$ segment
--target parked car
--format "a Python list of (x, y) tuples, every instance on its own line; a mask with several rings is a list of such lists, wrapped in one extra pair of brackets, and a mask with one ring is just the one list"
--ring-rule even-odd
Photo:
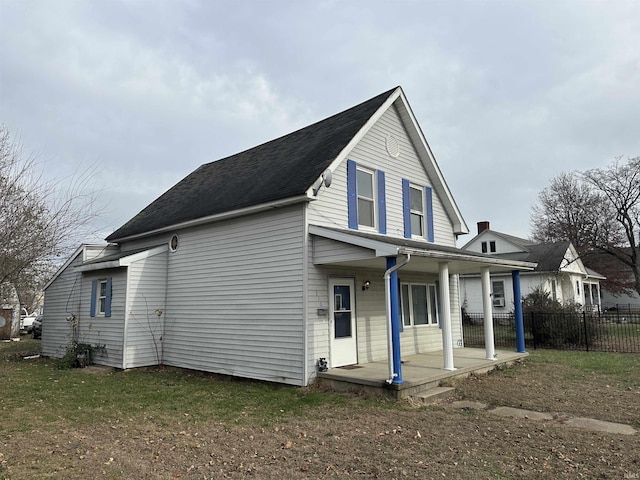
[(20, 330), (22, 331), (24, 328), (23, 321), (24, 323), (24, 318), (28, 316), (28, 312), (25, 307), (21, 307), (20, 312)]
[(32, 326), (31, 332), (32, 336), (32, 338), (36, 339), (37, 338), (41, 338), (42, 332), (42, 323), (43, 317), (42, 315), (38, 315), (34, 320)]
[(24, 317), (22, 320), (22, 330), (26, 331), (26, 333), (31, 333), (32, 331), (32, 327), (34, 322), (38, 316), (37, 314), (33, 313)]

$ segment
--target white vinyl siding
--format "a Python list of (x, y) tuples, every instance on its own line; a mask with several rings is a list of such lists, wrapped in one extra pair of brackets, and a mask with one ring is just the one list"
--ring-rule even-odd
[[(82, 263), (82, 250), (54, 280), (45, 291), (45, 298), (43, 312), (44, 321), (42, 327), (43, 331), (41, 347), (43, 355), (58, 358), (64, 356), (64, 350), (71, 340), (71, 327), (67, 319), (70, 314), (80, 314), (81, 304), (81, 290), (82, 274), (75, 271), (75, 267)], [(87, 318), (88, 316), (88, 302), (87, 304)]]
[[(82, 255), (78, 255), (52, 283), (45, 292), (44, 316), (42, 342), (42, 351), (43, 355), (59, 358), (64, 355), (66, 348), (72, 340), (72, 326), (68, 318), (73, 316), (78, 324), (78, 341), (94, 345), (105, 345), (107, 354), (94, 356), (94, 363), (122, 368), (122, 355), (124, 312), (124, 303), (126, 283), (126, 268), (104, 270), (97, 272), (80, 273), (74, 268), (81, 264)], [(112, 278), (111, 317), (90, 317), (90, 310), (92, 291), (92, 280)]]
[[(124, 323), (126, 284), (127, 268), (110, 269), (82, 274), (81, 303), (80, 314), (75, 316), (79, 322), (79, 341), (95, 345), (105, 345), (107, 354), (95, 356), (93, 361), (97, 364), (110, 366), (122, 369), (122, 352), (124, 336)], [(111, 277), (112, 292), (111, 301), (111, 317), (102, 316), (90, 317), (90, 306), (92, 290), (91, 284), (93, 280), (99, 280)]]
[(128, 268), (127, 313), (124, 368), (132, 368), (163, 363), (163, 353), (162, 342), (164, 338), (164, 323), (166, 315), (166, 297), (167, 261), (167, 251), (142, 259), (131, 264)]
[(181, 231), (179, 249), (169, 254), (166, 325), (165, 362), (169, 365), (298, 385), (302, 385), (303, 337), (303, 253), (304, 227), (302, 206), (295, 206)]
[[(385, 171), (387, 232), (388, 235), (402, 238), (404, 233), (402, 195), (402, 178), (408, 178), (413, 184), (427, 186), (433, 185), (402, 124), (395, 106), (388, 109), (377, 122), (348, 154), (348, 158), (355, 161), (359, 167)], [(333, 227), (348, 227), (346, 160), (334, 171), (331, 187), (322, 189), (317, 199), (309, 204), (309, 223)], [(433, 207), (435, 243), (448, 246), (455, 246), (455, 238), (451, 221), (440, 200), (438, 192), (433, 189)], [(385, 147), (385, 136), (392, 133), (398, 141), (401, 153), (398, 158), (389, 157)]]

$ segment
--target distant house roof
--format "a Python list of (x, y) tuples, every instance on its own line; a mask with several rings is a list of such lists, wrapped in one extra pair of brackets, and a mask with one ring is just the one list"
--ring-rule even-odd
[(305, 195), (307, 191), (384, 103), (400, 87), (396, 87), (358, 105), (292, 133), (242, 152), (201, 166), (154, 201), (133, 218), (106, 238), (110, 242), (136, 236), (193, 220), (290, 198)]

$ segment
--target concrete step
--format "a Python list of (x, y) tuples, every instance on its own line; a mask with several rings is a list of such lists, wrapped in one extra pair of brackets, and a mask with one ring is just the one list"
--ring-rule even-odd
[(411, 402), (427, 405), (450, 398), (455, 394), (455, 389), (452, 387), (433, 387), (423, 392), (418, 394), (412, 395), (409, 398)]

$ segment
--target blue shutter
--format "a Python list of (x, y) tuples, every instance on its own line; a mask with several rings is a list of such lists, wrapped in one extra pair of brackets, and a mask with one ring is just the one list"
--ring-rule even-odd
[(428, 242), (434, 242), (434, 229), (433, 212), (432, 191), (432, 187), (425, 187), (425, 205), (426, 209), (425, 214), (426, 219), (427, 237)]
[(106, 286), (105, 312), (105, 317), (110, 317), (111, 315), (111, 308), (112, 286), (112, 279), (111, 277), (107, 279)]
[(357, 179), (356, 162), (347, 159), (347, 183), (348, 205), (348, 227), (354, 229), (358, 229), (357, 204)]
[(97, 289), (98, 283), (97, 279), (92, 281), (91, 292), (90, 313), (90, 317), (95, 317), (96, 307), (96, 303)]
[(385, 181), (385, 176), (384, 171), (378, 170), (377, 173), (377, 190), (378, 212), (379, 233), (386, 235), (387, 231), (386, 206)]
[(408, 179), (402, 179), (402, 194), (403, 208), (404, 230), (404, 238), (411, 238), (411, 225), (410, 202), (410, 184)]

